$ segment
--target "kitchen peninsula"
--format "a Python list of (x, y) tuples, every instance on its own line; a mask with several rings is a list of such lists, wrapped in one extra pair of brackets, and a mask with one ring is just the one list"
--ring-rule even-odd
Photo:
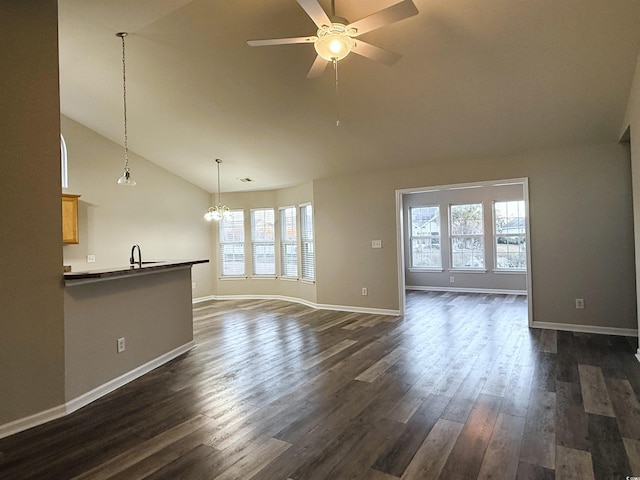
[(210, 262), (208, 259), (172, 261), (140, 262), (129, 266), (80, 272), (64, 273), (66, 396), (68, 411), (73, 411), (87, 404), (193, 348), (192, 299), (191, 269), (193, 265)]

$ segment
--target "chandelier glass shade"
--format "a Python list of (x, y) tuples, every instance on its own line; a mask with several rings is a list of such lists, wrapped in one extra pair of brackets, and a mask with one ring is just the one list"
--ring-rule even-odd
[(219, 221), (228, 218), (230, 215), (230, 209), (225, 205), (219, 203), (213, 207), (209, 207), (208, 211), (205, 213), (204, 218), (208, 221)]

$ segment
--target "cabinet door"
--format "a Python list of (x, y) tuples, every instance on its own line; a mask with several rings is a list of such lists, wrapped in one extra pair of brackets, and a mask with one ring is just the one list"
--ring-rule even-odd
[(63, 244), (79, 244), (78, 225), (78, 195), (62, 194), (62, 240)]

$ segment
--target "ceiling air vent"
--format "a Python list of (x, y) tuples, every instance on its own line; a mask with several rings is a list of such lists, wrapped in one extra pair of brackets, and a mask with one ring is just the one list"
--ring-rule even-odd
[(239, 181), (240, 179), (240, 181), (245, 183), (249, 182), (253, 182), (254, 180), (248, 177), (243, 177), (245, 178), (238, 178)]

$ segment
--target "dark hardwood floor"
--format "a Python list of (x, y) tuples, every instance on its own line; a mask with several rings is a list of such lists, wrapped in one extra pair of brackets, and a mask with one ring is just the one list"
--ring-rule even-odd
[(0, 479), (254, 479), (258, 480), (365, 479), (615, 479), (640, 474), (640, 364), (634, 356), (638, 339), (527, 328), (526, 296), (409, 292), (405, 317), (396, 317), (317, 310), (281, 301), (213, 301), (194, 307), (194, 329), (197, 348), (69, 416), (0, 440)]

